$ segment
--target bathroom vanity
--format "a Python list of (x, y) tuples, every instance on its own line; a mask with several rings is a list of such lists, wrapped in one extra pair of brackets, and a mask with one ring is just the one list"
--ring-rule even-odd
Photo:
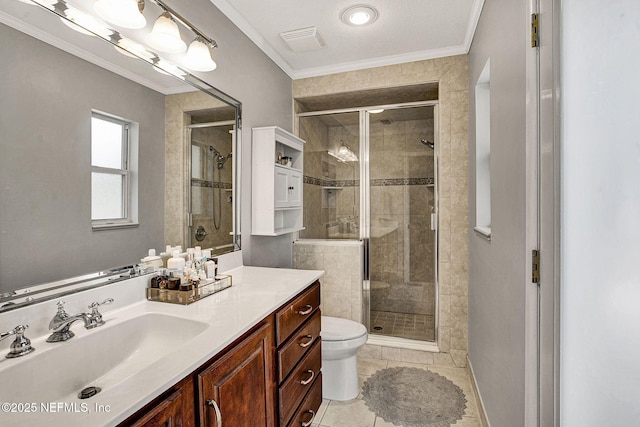
[[(0, 402), (15, 403), (15, 411), (0, 412), (0, 424), (4, 426), (23, 425), (113, 426), (120, 425), (148, 426), (167, 425), (198, 426), (250, 426), (287, 426), (308, 424), (321, 403), (320, 312), (319, 271), (240, 267), (227, 272), (233, 276), (233, 287), (187, 306), (142, 300), (150, 276), (138, 277), (65, 297), (67, 311), (75, 312), (94, 301), (111, 297), (115, 302), (102, 310), (106, 325), (86, 331), (79, 322), (71, 328), (77, 336), (63, 343), (46, 343), (48, 321), (56, 313), (56, 299), (0, 314), (0, 324), (7, 327), (30, 323), (27, 333), (36, 351), (21, 358), (0, 360), (0, 382), (15, 385), (0, 390)], [(101, 387), (102, 391), (90, 398), (81, 400), (76, 395), (87, 386)], [(0, 348), (7, 352), (8, 343)]]

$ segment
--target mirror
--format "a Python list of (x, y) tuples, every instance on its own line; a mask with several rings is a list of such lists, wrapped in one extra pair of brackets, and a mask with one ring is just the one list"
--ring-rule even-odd
[[(191, 177), (191, 143), (187, 138), (191, 126), (208, 122), (229, 122), (226, 146), (216, 150), (227, 159), (223, 167), (225, 175), (202, 175), (199, 179), (200, 188), (214, 189), (213, 204), (222, 199), (221, 207), (227, 209), (224, 220), (216, 215), (216, 221), (228, 224), (224, 241), (208, 240), (206, 246), (219, 247), (217, 253), (239, 249), (238, 156), (241, 103), (196, 76), (181, 70), (178, 77), (160, 73), (147, 61), (122, 55), (112, 41), (71, 30), (59, 17), (65, 10), (57, 6), (54, 11), (22, 1), (4, 1), (0, 6), (0, 70), (3, 76), (0, 86), (0, 284), (0, 305), (45, 295), (51, 299), (70, 290), (70, 283), (93, 286), (104, 276), (112, 278), (129, 277), (130, 269), (115, 269), (111, 267), (137, 264), (150, 247), (160, 252), (166, 244), (192, 246)], [(138, 165), (130, 171), (131, 190), (129, 209), (132, 221), (122, 226), (97, 226), (92, 220), (91, 114), (96, 112), (128, 121), (137, 136), (131, 139), (130, 162)], [(147, 1), (147, 10), (158, 6)], [(217, 196), (219, 186), (223, 191), (223, 199)], [(212, 155), (209, 164), (218, 165)]]

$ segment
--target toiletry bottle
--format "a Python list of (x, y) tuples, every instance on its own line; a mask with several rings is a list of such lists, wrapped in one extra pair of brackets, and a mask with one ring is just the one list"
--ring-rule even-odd
[(166, 245), (166, 247), (165, 251), (160, 253), (159, 256), (160, 256), (163, 263), (163, 267), (167, 267), (167, 262), (170, 257), (171, 259), (172, 253), (172, 249), (171, 245)]
[(158, 269), (163, 267), (163, 265), (161, 257), (156, 255), (155, 249), (149, 249), (147, 257), (141, 259), (141, 262), (147, 266), (147, 271), (155, 271)]
[(218, 266), (217, 262), (217, 258), (210, 258), (209, 260), (205, 262), (205, 270), (207, 279), (215, 279), (217, 275), (217, 270)]
[(171, 258), (167, 262), (167, 267), (170, 271), (175, 272), (181, 275), (184, 270), (186, 264), (184, 258), (180, 257), (180, 253), (178, 250), (174, 250)]

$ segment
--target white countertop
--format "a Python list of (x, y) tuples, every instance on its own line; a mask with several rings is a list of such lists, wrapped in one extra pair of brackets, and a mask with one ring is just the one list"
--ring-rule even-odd
[[(142, 300), (108, 310), (106, 305), (103, 314), (107, 326), (146, 313), (156, 313), (180, 317), (206, 323), (210, 326), (187, 343), (169, 351), (164, 357), (138, 370), (126, 379), (110, 388), (108, 373), (89, 384), (102, 387), (102, 391), (91, 399), (81, 400), (74, 396), (55, 398), (47, 408), (62, 408), (60, 412), (44, 411), (41, 404), (46, 402), (11, 402), (5, 395), (0, 398), (0, 402), (37, 404), (36, 412), (9, 413), (5, 404), (0, 412), (0, 426), (38, 426), (42, 425), (89, 426), (114, 426), (121, 422), (195, 370), (271, 313), (322, 276), (323, 271), (299, 270), (253, 267), (244, 266), (225, 273), (233, 275), (233, 287), (187, 306)], [(48, 333), (37, 337), (29, 336), (37, 352), (45, 352), (65, 343), (45, 343)], [(144, 296), (144, 288), (150, 279), (146, 276), (132, 280), (127, 289), (128, 294)], [(12, 364), (28, 363), (30, 354), (16, 359), (5, 359), (0, 362), (0, 380), (2, 370), (12, 368)], [(39, 387), (38, 379), (26, 379), (26, 383), (21, 385), (1, 384), (0, 387), (6, 391), (14, 387)], [(100, 329), (86, 330), (78, 323), (71, 327), (78, 337), (94, 333), (99, 333)], [(127, 286), (126, 281), (100, 288), (97, 299), (116, 291), (111, 286)], [(20, 313), (15, 313), (10, 319), (3, 317), (3, 327), (21, 320)], [(87, 403), (87, 408), (59, 407), (58, 403)], [(45, 314), (39, 317), (49, 319), (55, 312), (49, 303)], [(79, 292), (72, 298), (84, 300), (81, 304), (87, 304), (88, 297)], [(100, 363), (100, 360), (83, 360), (79, 354), (79, 363)], [(109, 411), (99, 412), (96, 405), (108, 405)], [(105, 345), (105, 350), (116, 342)], [(31, 315), (33, 321), (33, 307)]]

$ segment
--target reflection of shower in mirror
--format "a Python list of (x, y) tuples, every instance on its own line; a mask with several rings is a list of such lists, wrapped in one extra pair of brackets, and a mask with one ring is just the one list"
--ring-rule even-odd
[(212, 153), (216, 160), (217, 166), (218, 169), (222, 169), (224, 167), (224, 163), (229, 159), (231, 158), (233, 153), (229, 153), (226, 157), (219, 152), (212, 146), (209, 146), (209, 150), (211, 154)]
[(421, 143), (427, 146), (431, 149), (434, 149), (435, 143), (426, 139), (421, 139)]

